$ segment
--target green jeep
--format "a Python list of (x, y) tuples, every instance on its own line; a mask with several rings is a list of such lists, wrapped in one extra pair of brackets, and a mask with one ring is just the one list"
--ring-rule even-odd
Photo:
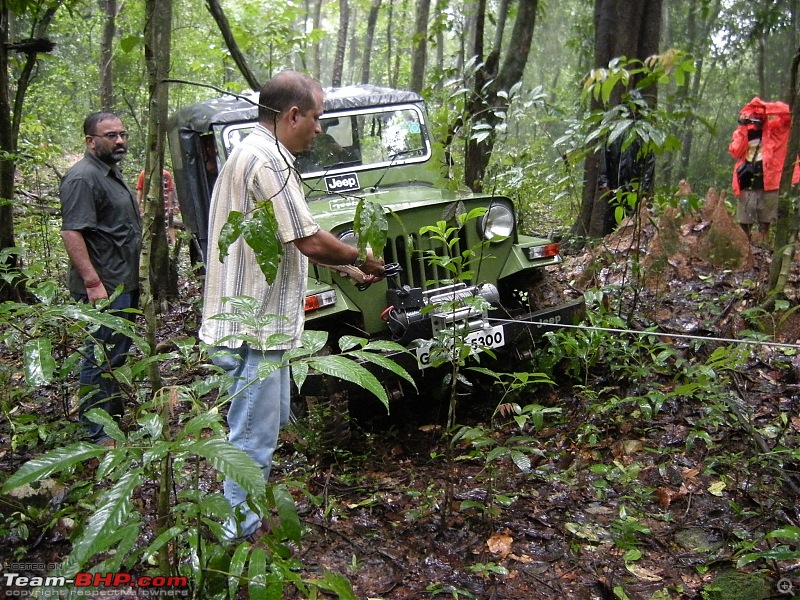
[[(436, 304), (479, 293), (491, 304), (491, 310), (463, 312), (463, 323), (471, 331), (465, 341), (478, 349), (488, 347), (523, 358), (529, 355), (534, 341), (553, 324), (574, 323), (584, 312), (583, 296), (569, 299), (559, 294), (556, 307), (536, 305), (547, 294), (536, 294), (544, 281), (545, 267), (561, 263), (558, 245), (550, 240), (518, 233), (515, 207), (508, 197), (448, 191), (438, 184), (442, 179), (433, 151), (423, 98), (412, 92), (364, 85), (327, 90), (321, 128), (312, 150), (297, 157), (296, 165), (307, 188), (308, 204), (320, 225), (354, 246), (353, 224), (355, 209), (361, 198), (380, 204), (389, 215), (385, 262), (399, 265), (398, 274), (370, 286), (359, 286), (342, 273), (313, 265), (310, 269), (306, 302), (307, 328), (328, 331), (330, 348), (338, 348), (337, 339), (343, 335), (396, 340), (411, 351), (393, 356), (414, 375), (429, 366), (431, 340), (447, 321), (435, 311)], [(250, 132), (257, 117), (257, 93), (247, 98), (226, 97), (184, 107), (171, 116), (168, 134), (177, 191), (184, 222), (193, 235), (195, 248), (205, 257), (210, 197), (216, 175), (232, 148)], [(479, 280), (452, 285), (451, 275), (425, 258), (425, 250), (442, 251), (419, 229), (443, 221), (455, 223), (458, 215), (480, 207), (488, 209), (482, 217), (461, 227), (455, 248), (458, 253), (489, 240), (488, 256), (477, 270)], [(322, 377), (308, 376), (302, 393), (312, 395), (324, 395)], [(393, 398), (400, 389), (392, 382), (386, 382)]]

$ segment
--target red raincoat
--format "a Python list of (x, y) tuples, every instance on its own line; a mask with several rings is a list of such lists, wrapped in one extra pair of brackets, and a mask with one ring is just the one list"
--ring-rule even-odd
[[(760, 119), (763, 123), (761, 148), (763, 171), (764, 191), (770, 191), (779, 190), (781, 174), (786, 155), (791, 124), (791, 117), (788, 104), (781, 102), (766, 102), (756, 97), (740, 110), (741, 117), (751, 117)], [(748, 130), (753, 129), (754, 125), (748, 124), (738, 126), (734, 132), (732, 141), (729, 147), (729, 154), (738, 161), (734, 168), (732, 184), (735, 196), (739, 196), (740, 192), (738, 181), (736, 174), (736, 169), (745, 159), (748, 147)], [(800, 183), (800, 166), (796, 161), (792, 179), (793, 184)]]

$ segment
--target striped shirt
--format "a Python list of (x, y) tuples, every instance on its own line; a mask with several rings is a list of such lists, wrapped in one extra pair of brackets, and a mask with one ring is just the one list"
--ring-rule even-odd
[[(210, 210), (208, 258), (200, 339), (209, 344), (237, 348), (243, 344), (242, 336), (251, 336), (257, 341), (247, 341), (252, 346), (264, 350), (281, 350), (299, 346), (304, 323), (304, 309), (308, 260), (297, 248), (293, 240), (310, 236), (320, 229), (310, 212), (297, 175), (293, 170), (294, 156), (265, 128), (258, 124), (254, 131), (234, 149), (221, 171), (213, 191)], [(261, 201), (272, 201), (278, 228), (278, 239), (284, 247), (275, 282), (269, 285), (259, 267), (253, 251), (241, 237), (231, 244), (224, 262), (220, 262), (219, 239), (221, 230), (231, 211), (240, 211), (246, 216)], [(257, 319), (217, 319), (215, 315), (238, 312), (226, 299), (235, 296), (246, 296), (255, 299)], [(289, 336), (289, 340), (267, 341), (274, 333)], [(278, 315), (272, 322), (251, 322), (269, 320), (266, 315)]]

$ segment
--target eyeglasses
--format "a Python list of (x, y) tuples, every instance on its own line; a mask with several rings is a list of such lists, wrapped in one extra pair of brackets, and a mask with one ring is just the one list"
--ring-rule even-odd
[(118, 138), (125, 140), (127, 140), (129, 135), (125, 130), (121, 132), (109, 132), (101, 135), (95, 134), (88, 134), (90, 137), (105, 138), (109, 140), (115, 140)]

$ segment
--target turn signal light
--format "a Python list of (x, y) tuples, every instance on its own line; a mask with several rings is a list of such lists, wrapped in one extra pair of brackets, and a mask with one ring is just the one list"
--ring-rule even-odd
[(329, 290), (327, 291), (305, 296), (305, 312), (311, 312), (328, 306), (335, 305), (337, 300), (335, 290)]
[(559, 255), (559, 243), (552, 243), (545, 245), (526, 248), (527, 255), (530, 260), (533, 260), (547, 258), (551, 258)]

